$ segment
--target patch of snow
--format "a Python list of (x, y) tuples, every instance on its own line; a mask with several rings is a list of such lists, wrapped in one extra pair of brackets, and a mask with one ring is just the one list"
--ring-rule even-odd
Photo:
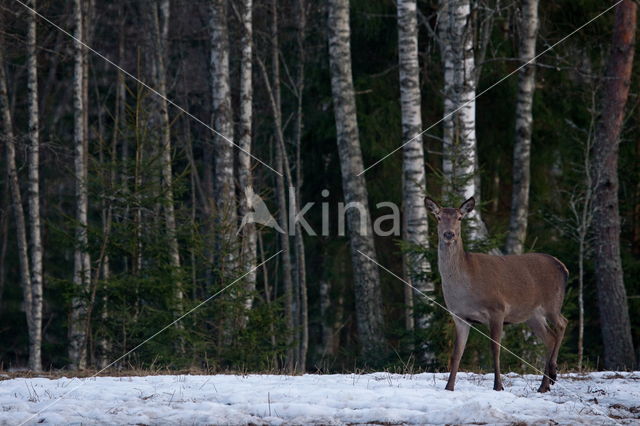
[(640, 423), (640, 372), (630, 373), (599, 372), (584, 375), (572, 374), (562, 375), (549, 393), (541, 394), (536, 392), (540, 376), (509, 374), (503, 376), (505, 392), (492, 391), (493, 376), (459, 372), (455, 392), (444, 391), (447, 373), (407, 375), (383, 373), (366, 374), (285, 376), (281, 375), (199, 375), (128, 377), (105, 377), (78, 379), (19, 378), (0, 381), (0, 424), (19, 424), (44, 408), (30, 423), (122, 424), (347, 424), (386, 423), (390, 424), (533, 423)]

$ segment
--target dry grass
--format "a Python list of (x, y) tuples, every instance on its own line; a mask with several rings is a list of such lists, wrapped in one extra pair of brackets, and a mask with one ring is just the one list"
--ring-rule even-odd
[[(53, 369), (48, 371), (34, 372), (30, 370), (24, 369), (8, 371), (4, 370), (0, 370), (0, 381), (18, 378), (43, 378), (56, 379), (65, 377), (70, 378), (109, 377), (129, 377), (152, 376), (173, 375), (177, 376), (186, 375), (229, 375), (246, 376), (250, 374), (277, 375), (302, 375), (302, 373), (292, 373), (283, 369), (275, 369), (260, 371), (255, 371), (228, 369), (207, 369), (191, 367), (183, 369), (162, 368), (148, 369), (136, 368), (131, 366), (128, 368), (120, 368), (114, 367), (97, 374), (101, 370), (95, 369), (74, 370), (62, 369)], [(364, 371), (356, 371), (355, 374), (362, 374), (367, 373)]]
[[(229, 371), (227, 372), (215, 372), (192, 368), (192, 369), (175, 370), (171, 369), (154, 370), (134, 369), (110, 369), (100, 373), (98, 376), (115, 377), (134, 377), (156, 375), (200, 375), (223, 374), (240, 374), (242, 373)], [(43, 378), (56, 379), (64, 377), (85, 378), (96, 376), (96, 373), (100, 370), (89, 369), (84, 370), (54, 370), (38, 372), (34, 372), (29, 370), (7, 371), (0, 371), (0, 380), (6, 380), (18, 378)]]
[[(107, 377), (129, 377), (171, 375), (234, 375), (245, 376), (251, 374), (278, 375), (302, 375), (299, 373), (292, 374), (284, 369), (272, 369), (261, 371), (256, 371), (225, 369), (206, 369), (193, 367), (184, 369), (158, 368), (145, 369), (131, 366), (127, 368), (112, 368), (100, 373), (98, 376)], [(59, 369), (39, 372), (34, 372), (26, 369), (8, 371), (0, 369), (0, 381), (18, 378), (43, 378), (56, 379), (64, 377), (83, 378), (94, 377), (99, 370), (94, 369), (76, 370)], [(406, 365), (402, 367), (373, 371), (358, 369), (351, 371), (342, 371), (341, 374), (354, 374), (358, 375), (375, 372), (391, 374), (397, 374), (408, 377), (429, 371), (410, 365)], [(579, 381), (592, 379), (589, 374), (598, 371), (596, 370), (578, 372), (570, 370), (560, 371), (559, 375), (565, 380)], [(623, 376), (617, 373), (613, 373), (604, 377), (606, 379), (612, 379), (625, 378), (631, 380), (640, 380), (640, 375), (633, 375)], [(468, 369), (464, 371), (479, 375), (479, 380), (486, 371)], [(508, 380), (509, 373), (503, 373), (504, 378)], [(315, 374), (323, 374), (319, 369)], [(446, 371), (436, 371), (436, 373), (446, 373)], [(513, 373), (519, 375), (526, 376), (527, 373), (523, 374)], [(572, 373), (571, 377), (565, 375)]]

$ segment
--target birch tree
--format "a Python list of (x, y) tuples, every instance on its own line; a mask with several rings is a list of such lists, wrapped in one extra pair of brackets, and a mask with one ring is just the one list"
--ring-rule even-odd
[[(301, 152), (303, 124), (303, 94), (305, 85), (304, 80), (306, 55), (305, 50), (305, 44), (307, 12), (307, 4), (305, 0), (295, 0), (294, 5), (295, 13), (293, 18), (295, 23), (295, 33), (294, 40), (296, 55), (296, 62), (295, 73), (291, 72), (291, 67), (287, 65), (286, 56), (278, 45), (272, 44), (272, 58), (282, 61), (289, 84), (285, 84), (294, 97), (295, 110), (293, 114), (293, 135), (291, 144), (294, 148), (294, 152), (291, 156), (287, 151), (284, 141), (284, 134), (279, 143), (282, 145), (285, 175), (289, 190), (289, 211), (299, 212), (302, 182), (302, 163)], [(289, 228), (293, 233), (294, 262), (293, 267), (293, 299), (295, 336), (295, 371), (300, 372), (305, 372), (309, 340), (307, 287), (305, 247), (301, 223), (294, 220), (295, 216), (290, 214), (288, 218), (289, 222)], [(278, 94), (281, 89), (277, 88)]]
[[(420, 133), (422, 129), (418, 50), (417, 10), (416, 0), (399, 0), (397, 4), (400, 93), (403, 131), (403, 141), (411, 141), (403, 146), (403, 239), (413, 245), (428, 248), (428, 217), (424, 201), (426, 186), (423, 141)], [(413, 253), (406, 253), (404, 259), (404, 271), (405, 279), (422, 292), (434, 291), (434, 285), (428, 278), (431, 272), (431, 265), (426, 257)], [(412, 330), (414, 326), (413, 301), (413, 288), (405, 286), (405, 322), (407, 330)], [(423, 328), (428, 325), (428, 318), (422, 316), (418, 321), (418, 327)]]
[[(298, 0), (296, 4), (297, 14), (296, 20), (297, 26), (296, 37), (297, 57), (297, 73), (293, 84), (296, 101), (296, 107), (294, 131), (295, 159), (295, 169), (296, 175), (295, 184), (296, 212), (299, 211), (301, 201), (302, 173), (301, 147), (302, 143), (303, 119), (303, 99), (306, 57), (305, 52), (305, 44), (307, 13), (307, 5), (306, 0)], [(306, 371), (306, 360), (309, 342), (308, 311), (305, 248), (304, 239), (299, 221), (296, 225), (296, 232), (294, 238), (296, 253), (296, 287), (298, 288), (299, 324), (298, 364), (298, 370), (302, 372)]]
[(217, 242), (217, 250), (223, 273), (229, 273), (233, 268), (236, 257), (231, 246), (236, 232), (237, 222), (234, 176), (234, 160), (232, 147), (233, 133), (229, 68), (229, 38), (227, 22), (227, 0), (211, 0), (209, 25), (211, 36), (210, 69), (210, 78), (212, 90), (212, 101), (213, 127), (218, 133), (214, 135), (214, 160), (215, 164), (214, 191), (217, 217), (220, 235)]
[(612, 370), (631, 369), (635, 367), (635, 362), (626, 292), (620, 254), (620, 222), (618, 192), (618, 158), (620, 138), (623, 124), (625, 106), (628, 98), (634, 56), (637, 6), (633, 0), (625, 0), (616, 7), (610, 51), (606, 66), (599, 110), (600, 116), (597, 124), (591, 164), (593, 180), (593, 216), (592, 220), (595, 239), (594, 255), (596, 280), (601, 329), (604, 349), (604, 367)]
[[(168, 242), (168, 248), (170, 264), (174, 274), (179, 274), (181, 265), (177, 233), (173, 189), (172, 153), (171, 140), (171, 126), (166, 97), (168, 92), (167, 83), (167, 67), (169, 48), (170, 0), (155, 0), (150, 8), (153, 33), (153, 55), (154, 84), (161, 96), (156, 97), (159, 116), (160, 133), (159, 148), (161, 164), (161, 187), (164, 200), (163, 209)], [(182, 312), (182, 284), (178, 278), (175, 282), (175, 293), (178, 313)]]
[(350, 41), (349, 0), (328, 0), (329, 52), (331, 83), (343, 192), (348, 208), (346, 212), (353, 270), (357, 325), (360, 342), (365, 360), (374, 361), (380, 358), (384, 350), (383, 317), (379, 276), (377, 266), (370, 259), (375, 261), (376, 257), (367, 194), (359, 136), (351, 62)]
[[(242, 5), (240, 19), (242, 28), (241, 43), (240, 74), (240, 92), (238, 145), (242, 148), (238, 151), (238, 166), (237, 170), (240, 199), (238, 212), (241, 219), (253, 210), (252, 196), (244, 196), (249, 189), (253, 194), (253, 181), (251, 165), (252, 133), (253, 81), (252, 77), (253, 59), (253, 31), (252, 12), (253, 0), (242, 0)], [(251, 310), (253, 303), (253, 294), (256, 289), (257, 272), (254, 270), (257, 258), (257, 236), (255, 223), (246, 223), (242, 230), (241, 257), (245, 271), (250, 271), (245, 279), (248, 296), (245, 302), (245, 310)]]
[(272, 110), (274, 114), (274, 125), (276, 129), (275, 144), (275, 155), (276, 171), (280, 174), (275, 177), (276, 181), (276, 192), (278, 208), (278, 221), (282, 230), (279, 236), (280, 247), (282, 251), (282, 278), (284, 297), (285, 331), (285, 340), (287, 347), (285, 359), (285, 369), (291, 373), (294, 373), (295, 363), (294, 332), (296, 315), (293, 303), (293, 268), (291, 260), (288, 219), (287, 217), (286, 188), (284, 174), (284, 158), (283, 145), (279, 140), (283, 138), (282, 131), (280, 112), (279, 108), (273, 106), (278, 101), (272, 101)]
[[(285, 369), (290, 372), (294, 372), (299, 365), (296, 358), (297, 354), (295, 332), (297, 325), (297, 297), (294, 298), (294, 272), (291, 260), (289, 231), (290, 225), (287, 215), (287, 195), (285, 177), (291, 187), (291, 173), (284, 141), (284, 134), (282, 121), (280, 72), (277, 0), (270, 0), (271, 23), (269, 39), (271, 56), (271, 81), (269, 77), (266, 66), (263, 61), (259, 59), (259, 63), (265, 87), (268, 95), (269, 103), (274, 122), (275, 144), (275, 158), (277, 174), (275, 178), (278, 207), (278, 220), (282, 230), (279, 237), (282, 252), (284, 303), (287, 351), (285, 361)], [(295, 212), (295, 193), (294, 198), (289, 200)]]
[(532, 129), (532, 108), (535, 85), (535, 64), (533, 60), (536, 54), (536, 45), (538, 26), (538, 0), (522, 0), (519, 17), (519, 59), (522, 64), (528, 64), (519, 70), (516, 107), (515, 139), (513, 157), (513, 177), (511, 209), (509, 228), (505, 249), (508, 254), (522, 254), (527, 231), (529, 207), (530, 169), (530, 160)]
[(18, 252), (18, 264), (20, 275), (20, 281), (22, 289), (23, 303), (26, 318), (30, 344), (29, 349), (29, 369), (36, 371), (40, 369), (39, 357), (32, 356), (32, 336), (37, 335), (36, 324), (32, 313), (33, 309), (32, 286), (28, 243), (27, 236), (27, 225), (24, 212), (18, 170), (16, 163), (16, 151), (12, 117), (8, 94), (7, 81), (5, 73), (4, 46), (4, 14), (0, 13), (0, 61), (0, 111), (4, 133), (3, 138), (6, 149), (6, 156), (7, 172), (11, 196), (13, 215), (15, 219), (15, 234)]
[[(444, 192), (462, 199), (467, 199), (473, 196), (479, 200), (479, 181), (477, 177), (477, 146), (475, 125), (476, 119), (476, 72), (474, 50), (473, 16), (471, 12), (470, 0), (443, 0), (439, 13), (439, 20), (444, 72), (443, 168)], [(480, 214), (480, 209), (476, 209), (469, 216), (469, 241), (476, 241), (486, 237), (487, 231)]]
[[(75, 287), (72, 302), (69, 329), (69, 357), (72, 369), (86, 369), (87, 332), (86, 325), (88, 310), (88, 301), (91, 284), (91, 265), (88, 247), (88, 158), (87, 111), (85, 85), (85, 76), (87, 72), (86, 48), (80, 43), (75, 42), (74, 47), (73, 101), (74, 119), (74, 160), (75, 198), (76, 206), (75, 229), (74, 267), (73, 282)], [(84, 41), (84, 7), (82, 0), (74, 0), (73, 11), (75, 32), (74, 37)]]
[(456, 97), (454, 79), (454, 68), (453, 45), (451, 30), (451, 0), (442, 0), (438, 14), (438, 33), (440, 41), (441, 55), (441, 59), (443, 67), (443, 109), (442, 130), (442, 153), (443, 193), (448, 195), (452, 190), (452, 183), (453, 169), (452, 156), (454, 136), (454, 119), (455, 101)]
[(29, 336), (29, 364), (32, 370), (37, 371), (42, 370), (41, 359), (42, 330), (43, 286), (43, 249), (41, 233), (40, 191), (39, 176), (39, 130), (37, 42), (36, 9), (36, 0), (26, 2), (30, 8), (27, 15), (27, 93), (28, 115), (28, 196), (29, 218), (29, 231), (30, 239), (29, 243), (31, 274), (31, 305), (25, 305), (25, 309), (31, 318), (31, 332)]

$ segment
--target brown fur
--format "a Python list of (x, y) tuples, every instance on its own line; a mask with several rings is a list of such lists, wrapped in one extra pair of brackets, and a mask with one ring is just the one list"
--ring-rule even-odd
[(427, 208), (438, 218), (438, 261), (446, 305), (453, 314), (456, 327), (456, 340), (450, 362), (451, 373), (446, 388), (453, 391), (456, 375), (469, 332), (469, 321), (489, 325), (495, 368), (494, 390), (503, 390), (499, 362), (500, 344), (503, 325), (526, 322), (544, 343), (548, 350), (544, 376), (539, 392), (548, 392), (556, 377), (557, 358), (567, 321), (561, 314), (568, 274), (567, 268), (555, 257), (541, 253), (501, 256), (465, 252), (461, 236), (461, 221), (474, 207), (475, 202), (472, 197), (458, 208), (440, 208), (432, 199), (427, 199)]

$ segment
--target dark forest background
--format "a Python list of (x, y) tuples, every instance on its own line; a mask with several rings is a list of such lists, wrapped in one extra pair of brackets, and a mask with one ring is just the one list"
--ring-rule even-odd
[[(43, 261), (42, 369), (104, 367), (246, 272), (245, 263), (223, 260), (241, 249), (239, 240), (219, 237), (233, 234), (220, 217), (218, 142), (211, 130), (171, 105), (167, 107), (170, 130), (171, 198), (168, 194), (161, 140), (165, 130), (156, 95), (90, 51), (86, 53), (86, 180), (88, 212), (86, 227), (77, 221), (76, 162), (78, 111), (74, 99), (76, 45), (70, 37), (37, 18), (40, 203)], [(273, 4), (268, 0), (253, 3), (253, 109), (251, 153), (269, 165), (278, 164), (278, 144), (269, 92), (279, 86), (284, 147), (301, 203), (317, 202), (306, 216), (317, 233), (322, 228), (320, 203), (329, 203), (332, 215), (331, 236), (304, 236), (304, 253), (294, 250), (298, 242), (290, 238), (293, 269), (299, 271), (301, 254), (306, 266), (305, 279), (296, 278), (288, 299), (281, 255), (256, 270), (254, 285), (235, 285), (112, 366), (121, 369), (204, 369), (208, 371), (352, 371), (363, 368), (384, 368), (396, 371), (445, 370), (455, 330), (448, 314), (415, 295), (415, 312), (429, 318), (429, 328), (406, 329), (404, 284), (383, 270), (379, 271), (385, 343), (377, 358), (361, 352), (349, 237), (336, 235), (337, 203), (344, 200), (331, 87), (326, 1), (276, 1), (279, 79), (274, 81)], [(578, 369), (579, 209), (587, 187), (585, 161), (598, 117), (605, 64), (610, 50), (614, 13), (610, 11), (537, 60), (533, 106), (530, 202), (525, 250), (549, 253), (563, 261), (571, 272), (564, 309), (569, 325), (559, 359), (563, 369)], [(165, 68), (167, 97), (208, 125), (215, 126), (211, 64), (212, 1), (171, 0), (164, 62), (152, 57), (158, 46), (150, 11), (162, 2), (117, 0), (84, 4), (87, 44), (156, 89), (159, 63)], [(394, 0), (351, 0), (351, 47), (357, 115), (364, 166), (370, 165), (403, 143), (398, 70), (398, 25)], [(480, 206), (489, 233), (478, 249), (503, 248), (510, 218), (517, 74), (476, 99), (476, 125)], [(640, 338), (640, 84), (636, 55), (619, 147), (620, 253), (633, 339), (637, 354)], [(0, 368), (9, 369), (28, 366), (30, 343), (5, 145), (8, 135), (5, 122), (0, 170)], [(11, 0), (1, 0), (3, 61), (18, 175), (26, 211), (29, 188), (28, 9)], [(518, 67), (518, 1), (473, 0), (471, 14), (490, 29), (484, 57), (479, 63), (478, 93)], [(442, 118), (444, 77), (437, 32), (439, 3), (417, 1), (423, 129)], [(540, 2), (537, 52), (544, 50), (601, 12), (610, 3), (591, 0)], [(596, 286), (593, 232), (586, 234), (584, 273), (584, 368), (603, 368), (603, 344)], [(402, 156), (399, 151), (365, 173), (372, 219), (390, 212), (375, 205), (386, 200), (403, 205)], [(230, 116), (236, 128), (239, 124), (243, 1), (230, 0), (225, 3), (229, 45)], [(439, 124), (424, 134), (427, 194), (444, 201), (442, 174), (442, 130)], [(400, 236), (375, 237), (377, 260), (399, 276), (405, 276), (402, 253), (421, 249), (404, 245)], [(279, 211), (277, 174), (252, 159), (253, 190), (265, 200), (272, 214)], [(529, 361), (539, 360), (544, 350), (523, 326), (511, 326), (503, 343)], [(37, 11), (73, 34), (74, 1), (38, 1)], [(489, 344), (473, 331), (462, 367), (490, 369)], [(284, 243), (273, 229), (257, 225), (255, 245), (258, 264), (279, 251)], [(434, 297), (443, 302), (437, 272), (435, 222), (430, 218), (430, 249), (422, 251), (433, 266)], [(167, 202), (174, 206), (179, 265), (171, 259), (172, 232), (167, 232)], [(90, 254), (89, 280), (80, 286), (75, 263), (78, 251)], [(74, 320), (87, 350), (82, 363), (70, 351)], [(503, 368), (528, 371), (519, 361), (503, 353)], [(79, 225), (87, 232), (86, 246), (78, 238)], [(303, 32), (299, 24), (302, 6), (307, 20)], [(245, 196), (239, 185), (235, 190), (237, 201)], [(303, 297), (309, 309), (300, 311)]]

